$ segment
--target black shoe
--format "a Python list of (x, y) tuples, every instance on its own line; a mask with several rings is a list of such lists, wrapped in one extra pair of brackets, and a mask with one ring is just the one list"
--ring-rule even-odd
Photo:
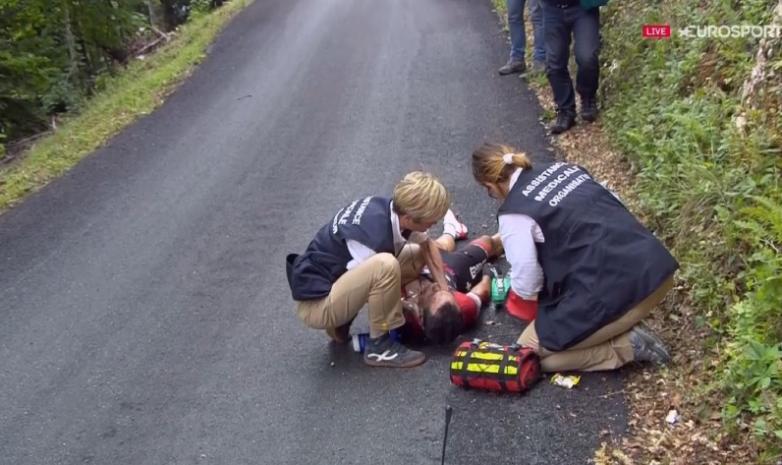
[(555, 122), (551, 126), (549, 131), (553, 134), (560, 134), (572, 128), (575, 124), (575, 115), (573, 111), (566, 110), (562, 110), (557, 112), (557, 116)]
[(417, 351), (411, 350), (395, 340), (388, 333), (376, 339), (369, 339), (364, 355), (364, 362), (368, 365), (378, 367), (390, 367), (405, 368), (417, 366), (425, 362), (426, 358), (425, 354)]
[(634, 361), (647, 361), (662, 365), (668, 364), (672, 359), (663, 341), (655, 334), (643, 323), (637, 323), (631, 330), (629, 336), (630, 341), (633, 348)]
[(581, 117), (584, 121), (591, 122), (597, 121), (596, 120), (599, 112), (596, 100), (593, 98), (589, 99), (582, 99), (581, 104)]
[(526, 65), (524, 61), (515, 59), (510, 59), (507, 63), (498, 70), (499, 74), (503, 76), (513, 74), (518, 74), (522, 73), (526, 71)]

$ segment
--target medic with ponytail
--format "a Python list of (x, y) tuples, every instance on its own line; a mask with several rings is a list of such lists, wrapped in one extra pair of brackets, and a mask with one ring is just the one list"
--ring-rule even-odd
[(662, 341), (640, 323), (663, 298), (672, 285), (677, 263), (662, 243), (636, 219), (614, 195), (593, 179), (583, 167), (562, 162), (533, 164), (527, 155), (508, 145), (485, 143), (472, 153), (473, 176), (492, 198), (503, 201), (498, 210), (499, 231), (511, 271), (511, 289), (506, 307), (511, 315), (530, 322), (518, 340), (519, 344), (533, 349), (539, 354), (543, 371), (578, 370), (588, 371), (614, 369), (630, 361), (668, 362), (669, 355)]

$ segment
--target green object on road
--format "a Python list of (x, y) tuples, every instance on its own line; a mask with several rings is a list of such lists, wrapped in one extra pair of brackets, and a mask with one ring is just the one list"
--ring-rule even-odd
[(506, 276), (495, 276), (491, 282), (491, 301), (495, 304), (503, 304), (507, 297), (510, 287), (510, 277)]

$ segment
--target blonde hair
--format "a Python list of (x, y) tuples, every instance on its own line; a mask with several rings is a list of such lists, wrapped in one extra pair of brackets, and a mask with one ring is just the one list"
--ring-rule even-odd
[(419, 171), (414, 171), (406, 175), (395, 187), (393, 193), (394, 210), (399, 214), (408, 214), (415, 222), (428, 221), (437, 221), (442, 218), (450, 207), (450, 200), (448, 192), (441, 182), (431, 174)]
[[(497, 184), (507, 181), (517, 168), (528, 169), (532, 169), (532, 164), (526, 154), (509, 145), (489, 143), (484, 143), (472, 153), (472, 164), (473, 176), (478, 183), (490, 183)], [(504, 156), (507, 154), (511, 154), (512, 163), (506, 163)]]

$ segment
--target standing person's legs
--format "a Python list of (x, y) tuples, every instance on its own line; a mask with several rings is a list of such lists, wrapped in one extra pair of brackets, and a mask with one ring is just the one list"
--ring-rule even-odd
[(524, 10), (525, 0), (506, 0), (508, 25), (511, 39), (511, 46), (510, 57), (511, 61), (524, 61), (526, 44), (526, 35), (524, 25)]
[(594, 8), (588, 11), (582, 10), (576, 14), (573, 23), (574, 51), (577, 64), (576, 90), (581, 98), (582, 112), (588, 109), (596, 113), (596, 98), (599, 82), (599, 51), (601, 46), (599, 8)]
[[(567, 10), (542, 2), (545, 45), (545, 52), (547, 76), (551, 87), (558, 112), (565, 111), (575, 112), (575, 100), (572, 81), (568, 69), (569, 54), (571, 38), (571, 27), (567, 20), (566, 14)], [(581, 9), (579, 5), (573, 8)]]
[(307, 326), (318, 329), (336, 328), (349, 322), (354, 318), (364, 305), (368, 303), (368, 308), (371, 338), (378, 337), (404, 324), (400, 295), (401, 283), (401, 273), (399, 264), (393, 255), (380, 252), (344, 274), (333, 284), (330, 294), (322, 299), (298, 302), (298, 316)]
[(535, 63), (541, 63), (545, 65), (545, 40), (543, 20), (543, 14), (541, 2), (543, 0), (528, 0), (528, 4), (530, 19), (533, 26), (533, 59)]
[(602, 328), (580, 343), (564, 351), (558, 352), (552, 352), (540, 346), (539, 339), (536, 332), (534, 321), (525, 328), (518, 340), (519, 344), (533, 349), (540, 355), (542, 370), (548, 372), (573, 370), (586, 371), (595, 371), (616, 369), (629, 362), (634, 360), (634, 351), (630, 339), (629, 333), (632, 328), (650, 313), (653, 308), (661, 302), (673, 284), (673, 277), (669, 277), (658, 289), (618, 319)]
[(526, 35), (524, 26), (523, 15), (525, 0), (506, 0), (508, 25), (511, 38), (511, 47), (510, 56), (508, 62), (499, 69), (499, 74), (504, 76), (512, 74), (523, 73), (526, 69), (525, 59)]

